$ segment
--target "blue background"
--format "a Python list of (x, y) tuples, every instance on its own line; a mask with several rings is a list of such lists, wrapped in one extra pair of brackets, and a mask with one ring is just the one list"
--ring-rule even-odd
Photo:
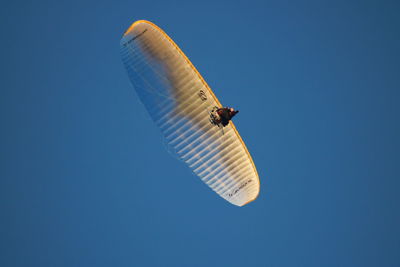
[[(400, 266), (399, 157), (400, 22), (398, 1), (55, 1), (10, 1), (2, 4), (0, 11), (1, 43), (1, 103), (0, 266), (330, 266)], [(255, 161), (261, 180), (261, 193), (256, 201), (240, 209), (217, 196), (181, 163), (168, 154), (159, 132), (140, 103), (129, 81), (119, 55), (119, 39), (132, 22), (139, 19), (151, 20), (167, 32), (193, 62), (223, 104), (237, 107), (241, 112), (234, 121)]]

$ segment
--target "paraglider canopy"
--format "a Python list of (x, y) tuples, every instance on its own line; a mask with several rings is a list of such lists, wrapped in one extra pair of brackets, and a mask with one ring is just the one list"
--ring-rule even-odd
[[(156, 124), (160, 129), (166, 141), (180, 159), (184, 161), (198, 177), (220, 196), (235, 205), (242, 206), (254, 200), (259, 194), (259, 180), (257, 171), (249, 152), (231, 120), (239, 111), (228, 109), (224, 109), (201, 75), (185, 55), (167, 34), (154, 24), (148, 21), (140, 20), (132, 24), (121, 39), (121, 55), (129, 77), (141, 101)], [(222, 118), (220, 123), (214, 123), (210, 116), (216, 112)], [(223, 120), (223, 131), (219, 127)]]

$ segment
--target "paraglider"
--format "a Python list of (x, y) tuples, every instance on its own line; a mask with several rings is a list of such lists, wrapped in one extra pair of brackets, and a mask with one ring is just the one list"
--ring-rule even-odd
[(221, 125), (224, 127), (226, 127), (229, 123), (229, 122), (239, 111), (232, 108), (227, 107), (221, 108), (215, 107), (212, 113), (210, 114), (211, 118), (211, 123), (218, 126)]
[(139, 97), (153, 120), (161, 131), (166, 141), (180, 159), (185, 162), (198, 177), (220, 196), (235, 205), (242, 206), (256, 199), (259, 193), (260, 182), (255, 165), (243, 141), (231, 120), (239, 112), (232, 108), (224, 108), (218, 100), (203, 78), (186, 56), (169, 36), (156, 25), (148, 21), (142, 20), (133, 23), (125, 33), (120, 41), (121, 56), (129, 77)]

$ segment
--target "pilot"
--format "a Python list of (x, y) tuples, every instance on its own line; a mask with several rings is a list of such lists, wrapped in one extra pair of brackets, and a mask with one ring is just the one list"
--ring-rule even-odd
[(222, 108), (218, 108), (215, 113), (219, 115), (219, 117), (218, 119), (217, 117), (215, 122), (218, 124), (221, 123), (224, 127), (228, 125), (230, 120), (240, 111), (233, 108), (228, 107), (224, 107)]

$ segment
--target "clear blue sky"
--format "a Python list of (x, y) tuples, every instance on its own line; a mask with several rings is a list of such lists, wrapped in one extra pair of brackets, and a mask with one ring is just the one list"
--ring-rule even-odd
[[(307, 1), (9, 1), (0, 8), (1, 45), (1, 74), (0, 266), (86, 266), (306, 266), (400, 266), (400, 165), (399, 160), (400, 22), (398, 1), (320, 1)], [(223, 104), (237, 107), (241, 111), (234, 121), (255, 161), (261, 179), (261, 193), (256, 201), (242, 208), (235, 207), (217, 196), (181, 163), (168, 154), (159, 132), (140, 103), (129, 81), (119, 55), (119, 39), (131, 23), (139, 19), (147, 19), (160, 26), (173, 38), (195, 65)]]

